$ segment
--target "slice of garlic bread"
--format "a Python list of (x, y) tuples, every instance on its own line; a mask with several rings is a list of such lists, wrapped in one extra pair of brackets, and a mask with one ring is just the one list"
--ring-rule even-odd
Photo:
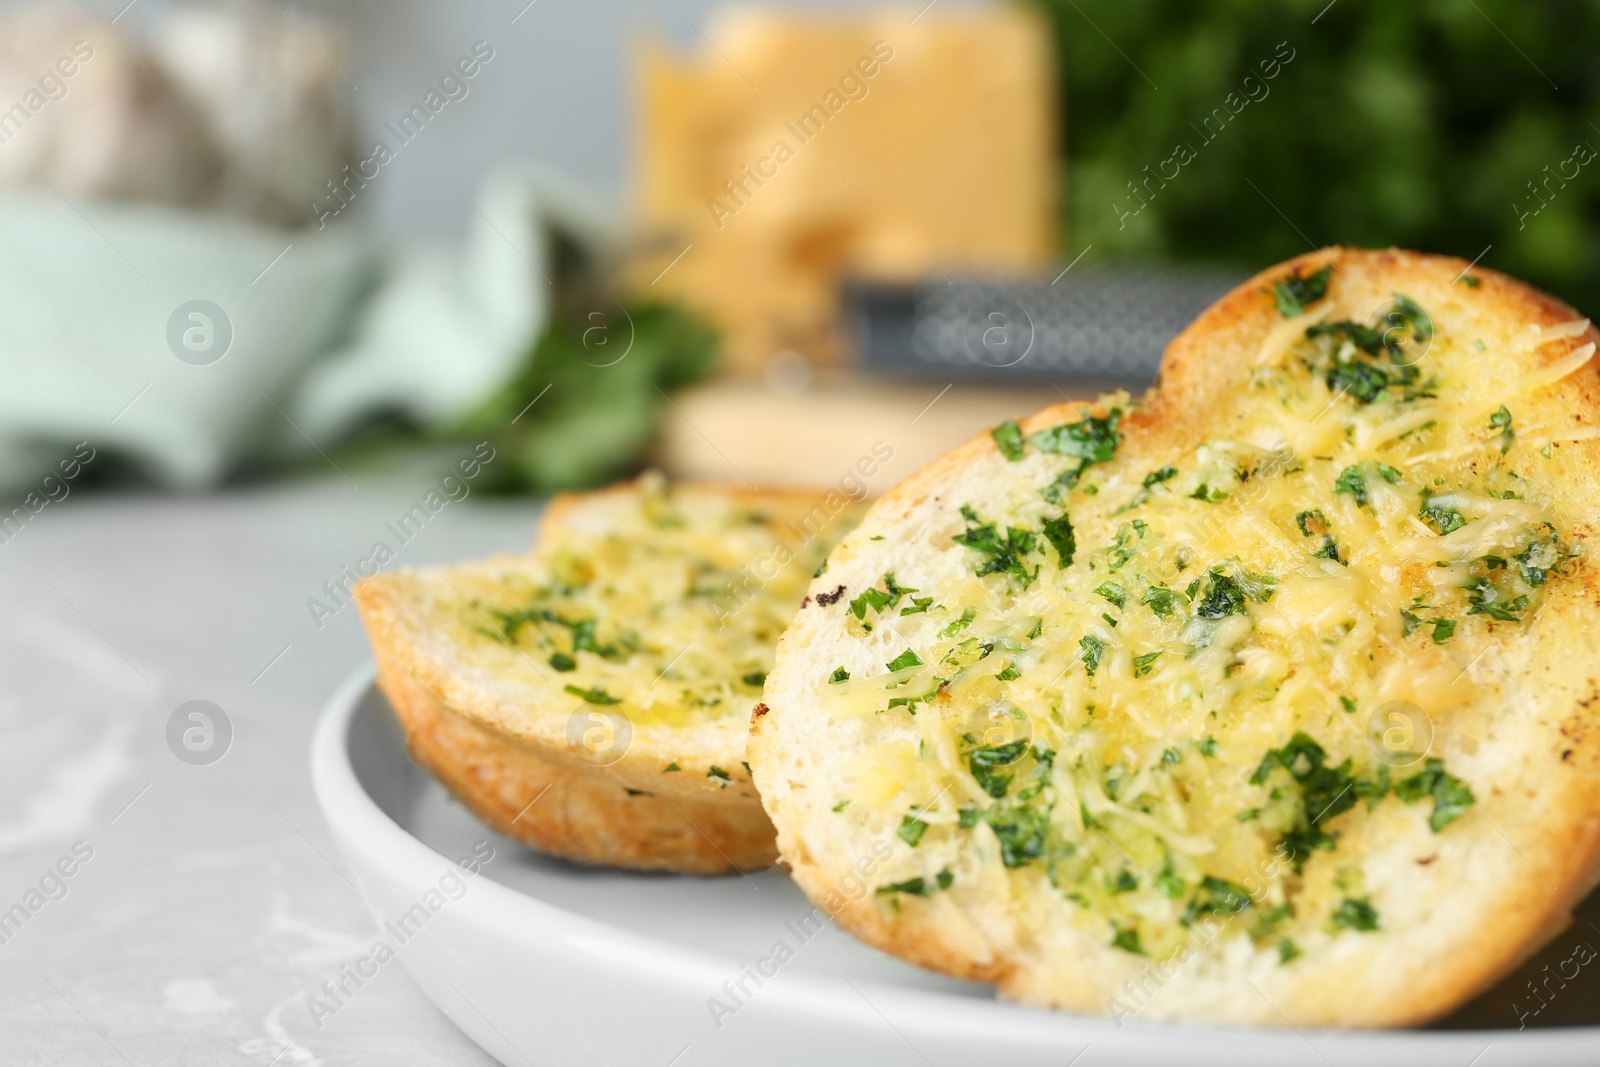
[(379, 683), (407, 733), (408, 747), (458, 798), (493, 828), (549, 852), (587, 863), (708, 873), (761, 867), (774, 861), (773, 829), (759, 806), (744, 760), (748, 718), (770, 666), (774, 644), (830, 546), (859, 516), (860, 508), (837, 492), (749, 492), (714, 486), (669, 486), (656, 476), (599, 492), (559, 496), (548, 506), (534, 551), (451, 567), (399, 571), (362, 582), (356, 596), (376, 655)]
[(1593, 883), (1600, 832), (1600, 603), (1592, 545), (1600, 499), (1600, 385), (1592, 359), (1599, 334), (1564, 305), (1509, 278), (1440, 256), (1331, 248), (1271, 269), (1221, 299), (1168, 347), (1159, 385), (1138, 405), (1110, 397), (1083, 411), (1063, 404), (958, 447), (879, 501), (837, 549), (781, 643), (753, 724), (749, 758), (783, 856), (809, 895), (866, 942), (935, 970), (995, 981), (1008, 999), (1116, 1017), (1299, 1026), (1392, 1026), (1428, 1020), (1463, 1002), (1557, 932)]

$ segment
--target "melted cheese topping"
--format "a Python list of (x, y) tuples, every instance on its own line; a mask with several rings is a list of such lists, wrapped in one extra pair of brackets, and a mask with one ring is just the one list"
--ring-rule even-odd
[[(1470, 656), (1503, 628), (1525, 628), (1550, 590), (1581, 565), (1537, 482), (1541, 455), (1517, 439), (1517, 399), (1580, 368), (1593, 353), (1584, 346), (1534, 377), (1403, 299), (1368, 327), (1330, 297), (1304, 315), (1284, 318), (1264, 340), (1250, 384), (1212, 424), (1229, 432), (1170, 457), (1098, 454), (1093, 444), (1120, 440), (1111, 397), (1065, 447), (1047, 431), (990, 458), (971, 501), (952, 500), (925, 553), (867, 590), (850, 589), (848, 681), (815, 680), (826, 711), (875, 737), (841, 779), (840, 814), (875, 832), (897, 832), (906, 844), (879, 890), (891, 911), (910, 895), (993, 900), (995, 870), (1016, 890), (1048, 885), (1061, 905), (1023, 922), (1071, 924), (1130, 952), (1166, 956), (1220, 924), (1285, 961), (1339, 931), (1382, 927), (1362, 883), (1360, 827), (1383, 811), (1397, 811), (1438, 834), (1473, 803), (1470, 785), (1428, 754), (1433, 731), (1451, 731), (1478, 695)], [(1534, 346), (1582, 332), (1577, 324), (1545, 331)]]
[(539, 544), (534, 555), (496, 572), (457, 577), (443, 602), (455, 619), (457, 640), (474, 642), (504, 673), (536, 675), (579, 700), (624, 712), (635, 723), (681, 725), (747, 714), (759, 699), (775, 645), (832, 544), (858, 521), (860, 508), (836, 493), (810, 500), (783, 497), (748, 504), (722, 494), (697, 491), (675, 493), (658, 478), (642, 480), (639, 491), (590, 511), (585, 504), (573, 522)]

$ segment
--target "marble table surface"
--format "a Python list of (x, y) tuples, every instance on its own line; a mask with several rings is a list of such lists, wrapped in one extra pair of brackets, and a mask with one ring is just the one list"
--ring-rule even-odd
[[(369, 655), (354, 606), (340, 606), (323, 589), (382, 541), (395, 551), (392, 566), (434, 563), (524, 546), (539, 505), (473, 495), (447, 503), (402, 545), (388, 525), (420, 503), (449, 467), (443, 460), (403, 474), (335, 476), (193, 497), (80, 490), (48, 506), (0, 549), (0, 873), (0, 1060), (9, 1065), (182, 1065), (492, 1064), (395, 968), (387, 969), (338, 1015), (315, 1026), (305, 1001), (313, 988), (371, 945), (375, 927), (343, 874), (311, 792), (307, 756), (312, 726), (328, 693)], [(192, 700), (209, 701), (227, 718), (210, 730), (184, 714), (169, 732), (175, 710)]]

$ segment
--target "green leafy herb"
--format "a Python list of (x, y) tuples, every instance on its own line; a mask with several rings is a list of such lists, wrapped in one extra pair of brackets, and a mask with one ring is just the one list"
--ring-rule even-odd
[(1441, 618), (1434, 619), (1432, 631), (1432, 641), (1437, 644), (1443, 644), (1453, 637), (1458, 623), (1454, 618)]
[(924, 878), (919, 876), (907, 880), (878, 887), (875, 892), (881, 894), (901, 893), (920, 897), (928, 895), (928, 888)]
[(955, 636), (966, 628), (975, 618), (975, 610), (968, 607), (961, 616), (947, 625), (938, 632), (937, 637), (941, 639), (947, 639)]
[(766, 672), (758, 672), (749, 673), (742, 676), (742, 680), (746, 685), (758, 688), (763, 686), (767, 676)]
[(829, 678), (829, 684), (835, 684), (849, 680), (851, 676), (848, 670), (841, 665), (833, 671)]
[(897, 671), (916, 666), (922, 666), (923, 662), (912, 649), (908, 647), (898, 656), (886, 664), (887, 668), (891, 671)]
[(1466, 519), (1457, 508), (1440, 502), (1430, 491), (1425, 489), (1422, 494), (1418, 517), (1442, 535), (1451, 533), (1466, 525)]
[(1009, 664), (995, 676), (998, 681), (1007, 681), (1014, 680), (1020, 677), (1021, 671), (1014, 662)]
[(1087, 410), (1081, 411), (1081, 421), (1056, 426), (1030, 435), (1027, 439), (1043, 452), (1076, 457), (1084, 461), (1080, 470), (1092, 463), (1105, 463), (1112, 459), (1122, 440), (1119, 428), (1122, 411), (1114, 407), (1105, 418), (1091, 416)]
[(933, 603), (934, 597), (928, 597), (912, 598), (912, 603), (902, 608), (900, 612), (900, 616), (907, 616), (916, 614), (925, 613)]
[(1349, 929), (1365, 932), (1380, 930), (1379, 915), (1368, 900), (1344, 898), (1331, 915), (1331, 924), (1334, 929)]
[(1529, 599), (1525, 594), (1507, 600), (1504, 593), (1486, 578), (1479, 577), (1471, 580), (1465, 587), (1469, 592), (1468, 599), (1469, 609), (1468, 614), (1486, 614), (1497, 620), (1512, 622), (1521, 622), (1521, 613), (1528, 607)]
[(1133, 658), (1134, 670), (1135, 677), (1143, 677), (1149, 674), (1154, 668), (1155, 661), (1162, 655), (1162, 650), (1155, 650)]
[(1086, 672), (1089, 676), (1093, 676), (1099, 666), (1104, 653), (1108, 647), (1104, 641), (1093, 635), (1086, 635), (1081, 638), (1079, 643)]
[(850, 801), (848, 798), (837, 802), (831, 809), (834, 813), (841, 812), (849, 805)]
[(567, 685), (563, 688), (567, 693), (577, 696), (589, 703), (601, 705), (612, 705), (620, 703), (622, 699), (611, 695), (601, 688), (581, 688), (574, 685)]
[(1112, 924), (1114, 935), (1111, 943), (1113, 947), (1118, 948), (1133, 954), (1146, 955), (1141, 946), (1139, 931), (1135, 926), (1122, 927), (1114, 922)]
[(1065, 569), (1072, 564), (1076, 549), (1076, 541), (1074, 529), (1068, 515), (1064, 513), (1058, 517), (1045, 520), (1042, 527), (1044, 537), (1057, 551), (1060, 569)]
[(1149, 606), (1156, 615), (1162, 617), (1169, 617), (1174, 613), (1176, 595), (1172, 590), (1164, 586), (1151, 586), (1145, 593), (1141, 601), (1143, 605)]
[(896, 834), (909, 845), (916, 848), (930, 824), (909, 814), (904, 816)]
[(663, 768), (662, 773), (677, 772), (682, 770), (676, 762), (672, 762)]
[(1006, 771), (1017, 763), (1028, 750), (1028, 742), (1024, 739), (1001, 745), (977, 747), (968, 754), (969, 769), (981, 788), (992, 797), (999, 798), (1004, 797), (1015, 775)]
[(1024, 588), (1037, 576), (1037, 567), (1031, 573), (1023, 564), (1022, 557), (1034, 549), (1037, 535), (1031, 531), (1017, 527), (1010, 527), (1002, 538), (995, 523), (983, 523), (969, 505), (963, 505), (961, 512), (968, 524), (961, 534), (954, 535), (953, 540), (988, 557), (975, 569), (979, 577), (994, 573), (1004, 573), (1014, 579), (1019, 579)]
[(1160, 766), (1170, 766), (1182, 763), (1182, 753), (1177, 747), (1169, 747), (1163, 751), (1160, 760)]
[(711, 765), (708, 770), (706, 777), (719, 780), (723, 782), (732, 782), (731, 776), (726, 771), (715, 765)]
[(1237, 884), (1208, 875), (1188, 903), (1184, 915), (1180, 921), (1184, 926), (1191, 926), (1200, 916), (1213, 915), (1226, 917), (1234, 915), (1246, 908), (1251, 906), (1253, 902), (1247, 890)]
[(1217, 754), (1218, 748), (1218, 743), (1214, 737), (1207, 736), (1197, 743), (1197, 748), (1204, 757), (1213, 757)]
[(550, 657), (549, 663), (552, 668), (559, 672), (569, 672), (575, 669), (577, 665), (576, 660), (572, 657), (563, 653), (557, 652)]
[[(1327, 753), (1315, 740), (1302, 731), (1297, 731), (1284, 746), (1267, 752), (1250, 779), (1250, 784), (1263, 785), (1274, 770), (1280, 769), (1288, 773), (1299, 788), (1301, 803), (1296, 824), (1284, 833), (1282, 841), (1287, 855), (1298, 874), (1313, 851), (1334, 849), (1338, 835), (1325, 830), (1328, 823), (1354, 806), (1359, 797), (1380, 795), (1375, 783), (1362, 783), (1351, 774), (1352, 761), (1348, 759), (1336, 767), (1326, 766)], [(1387, 777), (1382, 779), (1383, 790), (1387, 790)]]
[(1168, 465), (1146, 475), (1142, 482), (1142, 488), (1149, 489), (1177, 476), (1178, 472), (1176, 468)]
[(1108, 581), (1103, 583), (1092, 592), (1119, 608), (1123, 607), (1125, 603), (1125, 590), (1114, 582)]
[(1432, 832), (1437, 833), (1461, 816), (1474, 804), (1475, 798), (1469, 786), (1445, 771), (1443, 760), (1429, 757), (1420, 773), (1396, 783), (1394, 790), (1397, 797), (1409, 804), (1431, 797), (1434, 803), (1429, 822)]
[(1307, 306), (1320, 300), (1325, 296), (1331, 275), (1331, 264), (1309, 275), (1301, 276), (1298, 269), (1284, 278), (1274, 283), (1273, 290), (1275, 294), (1277, 307), (1283, 317), (1288, 318), (1303, 314)]
[(1277, 947), (1280, 965), (1286, 964), (1301, 955), (1301, 951), (1293, 940), (1286, 938), (1282, 938), (1277, 942)]
[(1334, 493), (1350, 495), (1358, 506), (1366, 506), (1370, 503), (1365, 480), (1359, 468), (1355, 466), (1348, 466), (1340, 474), (1335, 482)]
[(1513, 418), (1507, 407), (1503, 405), (1490, 417), (1489, 428), (1498, 431), (1499, 449), (1502, 456), (1506, 454), (1512, 446), (1515, 439), (1515, 431), (1513, 425)]
[(992, 436), (1001, 453), (1010, 461), (1018, 461), (1023, 457), (1024, 447), (1020, 426), (1016, 419), (1009, 419), (992, 430)]
[(1328, 523), (1323, 513), (1319, 510), (1306, 510), (1299, 513), (1295, 518), (1303, 537), (1326, 535), (1329, 531)]

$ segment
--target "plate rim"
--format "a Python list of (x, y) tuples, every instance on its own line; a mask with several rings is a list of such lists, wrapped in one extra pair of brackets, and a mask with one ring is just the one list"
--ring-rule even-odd
[[(1103, 1017), (1053, 1011), (989, 999), (967, 998), (865, 978), (846, 982), (846, 989), (864, 986), (874, 994), (869, 1005), (886, 1001), (934, 1032), (969, 1035), (1002, 1019), (1008, 1028), (1034, 1031), (1034, 1036), (1113, 1042), (1132, 1053), (1137, 1048), (1170, 1051), (1172, 1042), (1198, 1038), (1227, 1041), (1233, 1053), (1264, 1057), (1311, 1041), (1303, 1027), (1254, 1028), (1133, 1020), (1121, 1026)], [(375, 681), (375, 664), (369, 659), (344, 679), (329, 696), (314, 729), (309, 752), (313, 790), (327, 825), (343, 851), (347, 835), (360, 842), (389, 869), (412, 875), (405, 880), (426, 883), (451, 861), (392, 819), (363, 787), (349, 758), (350, 725), (371, 693), (387, 702)], [(559, 924), (569, 942), (602, 946), (618, 966), (636, 966), (679, 984), (688, 972), (715, 987), (736, 959), (682, 945), (574, 912), (491, 879), (482, 879), (482, 889), (461, 899), (478, 917), (513, 922), (518, 926)], [(1555, 1062), (1556, 1053), (1593, 1053), (1600, 1026), (1574, 1026), (1529, 1031), (1482, 1029), (1440, 1030), (1311, 1028), (1321, 1043), (1349, 1056), (1386, 1046), (1399, 1053), (1485, 1050), (1494, 1044), (1536, 1063)], [(785, 980), (786, 999), (799, 1009), (829, 1016), (860, 1005), (842, 994), (831, 979), (796, 973)], [(370, 911), (371, 902), (365, 886), (358, 889)]]

